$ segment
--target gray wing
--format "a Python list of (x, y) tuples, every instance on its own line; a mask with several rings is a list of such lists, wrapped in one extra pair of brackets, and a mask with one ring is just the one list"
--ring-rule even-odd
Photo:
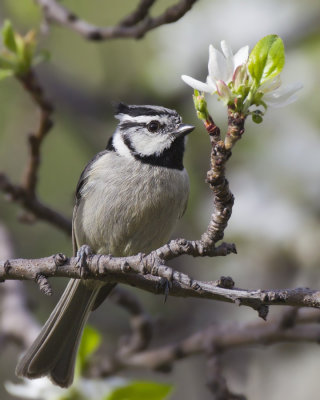
[[(75, 256), (79, 247), (79, 245), (76, 240), (75, 229), (75, 225), (74, 223), (79, 205), (81, 201), (81, 189), (86, 181), (88, 173), (94, 163), (101, 157), (109, 151), (109, 149), (98, 153), (86, 166), (82, 172), (76, 187), (75, 200), (76, 198), (75, 205), (73, 210), (72, 225), (72, 237), (73, 255)], [(111, 140), (112, 139), (110, 139), (109, 144)]]
[[(75, 257), (80, 246), (76, 239), (75, 229), (75, 221), (77, 213), (78, 208), (81, 202), (81, 189), (86, 181), (87, 179), (88, 173), (94, 163), (101, 157), (110, 151), (114, 151), (112, 144), (112, 138), (108, 142), (107, 150), (103, 151), (99, 153), (88, 163), (84, 169), (81, 174), (76, 188), (76, 192), (75, 196), (76, 198), (76, 202), (73, 210), (72, 225), (72, 236), (73, 254)], [(94, 311), (104, 300), (109, 294), (115, 286), (115, 284), (106, 284), (98, 290), (98, 294), (96, 295), (96, 299), (91, 307), (91, 311)]]
[(186, 211), (188, 204), (188, 197), (187, 197), (183, 208), (182, 212), (179, 216), (179, 219), (181, 219), (184, 215)]
[(189, 178), (187, 172), (186, 173), (186, 186), (187, 184), (186, 190), (185, 197), (183, 205), (181, 214), (179, 215), (179, 219), (181, 219), (185, 213), (188, 205), (189, 197), (190, 188), (189, 187)]

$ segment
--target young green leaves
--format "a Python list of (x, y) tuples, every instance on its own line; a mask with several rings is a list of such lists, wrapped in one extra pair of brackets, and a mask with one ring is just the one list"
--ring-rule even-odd
[(195, 89), (194, 92), (193, 98), (194, 104), (197, 114), (197, 116), (200, 120), (207, 121), (209, 120), (209, 113), (207, 107), (207, 103), (203, 94), (200, 94), (198, 90)]
[(249, 59), (247, 65), (248, 71), (253, 80), (257, 86), (260, 86), (272, 78), (280, 74), (284, 66), (285, 62), (285, 54), (283, 41), (276, 35), (268, 35), (259, 41), (255, 46), (250, 54)]
[(4, 23), (1, 32), (3, 47), (0, 53), (0, 79), (14, 75), (18, 77), (27, 75), (31, 67), (43, 61), (48, 59), (48, 52), (43, 51), (36, 53), (36, 37), (34, 29), (30, 31), (24, 36), (22, 36), (18, 33), (14, 31), (11, 22), (7, 20)]
[[(209, 50), (209, 54), (208, 75), (205, 83), (185, 75), (181, 77), (187, 84), (196, 90), (205, 93), (215, 94), (233, 113), (238, 113), (245, 117), (251, 115), (254, 122), (258, 123), (262, 122), (263, 115), (268, 106), (280, 107), (288, 104), (296, 100), (296, 93), (302, 86), (299, 82), (285, 87), (281, 87), (280, 72), (282, 71), (285, 61), (284, 45), (280, 37), (276, 35), (268, 35), (260, 40), (249, 55), (248, 46), (244, 46), (235, 55), (226, 40), (221, 42), (221, 52), (210, 45)], [(205, 112), (199, 110), (199, 105), (195, 103), (198, 117), (204, 120)], [(194, 99), (200, 98), (197, 94)]]
[(10, 21), (6, 20), (1, 31), (3, 40), (3, 43), (6, 48), (12, 52), (15, 53), (17, 52), (17, 47), (15, 39), (13, 30)]

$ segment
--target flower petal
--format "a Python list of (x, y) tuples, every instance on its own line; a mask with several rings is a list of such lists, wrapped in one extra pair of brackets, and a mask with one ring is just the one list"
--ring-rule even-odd
[(217, 91), (220, 98), (225, 104), (228, 104), (233, 98), (232, 93), (230, 89), (226, 83), (220, 80), (216, 82), (217, 86)]
[(240, 65), (235, 69), (232, 80), (234, 84), (234, 88), (236, 92), (240, 87), (240, 86), (245, 84), (246, 81), (248, 76), (247, 71), (247, 67), (244, 63), (243, 65)]
[(229, 44), (227, 41), (223, 40), (222, 42), (221, 40), (221, 48), (226, 59), (226, 67), (227, 65), (226, 74), (227, 76), (225, 80), (223, 80), (227, 83), (228, 83), (232, 80), (232, 76), (234, 71), (234, 58), (231, 46)]
[(6, 382), (5, 385), (6, 390), (11, 394), (17, 397), (22, 397), (25, 399), (30, 399), (53, 400), (59, 398), (64, 394), (65, 394), (65, 390), (60, 387), (53, 385), (49, 379), (44, 377), (37, 379), (31, 381), (23, 378), (23, 383), (19, 384), (15, 384), (11, 382)]
[(221, 43), (221, 48), (224, 55), (226, 59), (231, 58), (233, 58), (233, 54), (232, 49), (230, 45), (226, 40), (222, 40)]
[(213, 90), (212, 89), (208, 84), (195, 79), (191, 77), (186, 75), (182, 75), (181, 77), (184, 82), (193, 88), (199, 91), (203, 92), (212, 93)]
[(212, 79), (208, 74), (206, 81), (206, 82), (211, 89), (211, 94), (215, 93), (217, 91), (217, 87), (216, 82), (212, 80)]
[(277, 89), (281, 86), (281, 80), (280, 75), (278, 75), (273, 79), (269, 80), (264, 83), (259, 87), (259, 91), (263, 93), (268, 93)]
[(8, 381), (4, 383), (5, 388), (7, 392), (14, 396), (19, 397), (30, 398), (34, 398), (39, 395), (38, 391), (35, 391), (28, 389), (28, 391), (26, 385), (22, 384), (15, 384)]
[(209, 47), (209, 60), (208, 67), (209, 75), (213, 81), (217, 81), (220, 80), (225, 81), (227, 78), (227, 65), (225, 57), (223, 56), (221, 52), (216, 49), (211, 45)]
[(291, 84), (272, 92), (268, 93), (264, 96), (263, 95), (263, 100), (269, 105), (275, 107), (282, 107), (289, 104), (293, 102), (297, 99), (296, 92), (302, 88), (303, 86), (300, 82), (296, 82), (296, 83)]
[(245, 46), (241, 48), (240, 48), (234, 56), (233, 61), (234, 59), (234, 69), (235, 69), (240, 65), (242, 65), (246, 63), (248, 59), (249, 55), (249, 46)]
[(85, 399), (103, 399), (108, 398), (108, 395), (115, 389), (126, 385), (130, 382), (126, 379), (118, 377), (111, 377), (113, 378), (101, 379), (89, 379), (81, 378), (78, 382), (78, 387), (79, 391)]

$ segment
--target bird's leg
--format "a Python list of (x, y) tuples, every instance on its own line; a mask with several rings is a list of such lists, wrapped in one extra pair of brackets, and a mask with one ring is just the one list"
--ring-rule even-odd
[(167, 298), (169, 294), (170, 290), (172, 287), (172, 281), (171, 281), (167, 278), (166, 277), (162, 277), (160, 281), (158, 282), (158, 286), (157, 288), (159, 291), (164, 293), (164, 303), (166, 303)]
[(76, 265), (80, 270), (80, 272), (81, 278), (85, 278), (87, 274), (88, 270), (88, 267), (87, 260), (93, 253), (92, 249), (87, 245), (83, 245), (78, 249), (76, 257)]

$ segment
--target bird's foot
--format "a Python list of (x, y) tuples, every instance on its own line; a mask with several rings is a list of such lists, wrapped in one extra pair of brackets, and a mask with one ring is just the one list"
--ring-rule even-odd
[(76, 265), (80, 270), (80, 272), (81, 278), (85, 278), (88, 273), (88, 265), (87, 261), (89, 257), (93, 254), (92, 249), (87, 245), (83, 245), (78, 249), (76, 259)]
[(162, 277), (158, 283), (158, 288), (159, 292), (163, 292), (164, 294), (164, 304), (167, 300), (167, 298), (169, 294), (170, 290), (172, 287), (172, 281), (170, 281), (166, 278)]

